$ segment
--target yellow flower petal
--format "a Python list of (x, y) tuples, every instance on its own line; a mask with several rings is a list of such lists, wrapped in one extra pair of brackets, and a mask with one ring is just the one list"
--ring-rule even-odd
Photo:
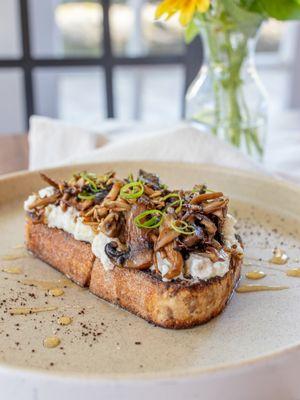
[(180, 19), (179, 17), (180, 22), (183, 26), (187, 25), (189, 23), (193, 17), (196, 10), (196, 5), (195, 1), (187, 0), (186, 0), (182, 6), (180, 14)]
[(159, 4), (156, 10), (155, 17), (159, 18), (165, 15), (167, 19), (176, 13), (180, 13), (179, 19), (181, 24), (185, 26), (191, 21), (196, 11), (201, 12), (206, 12), (210, 5), (210, 0), (163, 0), (161, 4)]
[(198, 0), (197, 3), (196, 7), (199, 12), (203, 13), (207, 11), (210, 5), (210, 0)]
[(169, 14), (173, 12), (174, 5), (174, 1), (170, 0), (165, 0), (160, 4), (159, 4), (156, 10), (155, 16), (157, 19), (161, 17), (165, 14), (169, 15)]

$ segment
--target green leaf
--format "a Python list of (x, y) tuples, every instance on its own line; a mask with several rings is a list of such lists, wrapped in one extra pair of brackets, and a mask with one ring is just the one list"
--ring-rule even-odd
[(188, 44), (191, 43), (198, 34), (199, 32), (199, 26), (197, 26), (194, 20), (191, 20), (191, 21), (186, 28), (185, 33), (185, 40)]
[(296, 20), (300, 19), (300, 0), (256, 0), (251, 7), (260, 7), (261, 10), (270, 17), (280, 20)]
[(223, 0), (223, 4), (227, 14), (233, 21), (233, 22), (239, 26), (239, 29), (250, 36), (254, 36), (257, 30), (263, 21), (264, 17), (260, 12), (252, 11), (252, 7), (255, 0), (244, 0), (241, 2), (237, 0)]

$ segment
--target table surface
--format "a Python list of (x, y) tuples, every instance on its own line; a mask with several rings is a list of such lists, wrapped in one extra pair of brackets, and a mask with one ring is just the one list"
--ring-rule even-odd
[(8, 135), (0, 135), (0, 174), (3, 174), (20, 170), (28, 168), (28, 138), (26, 134), (12, 134)]

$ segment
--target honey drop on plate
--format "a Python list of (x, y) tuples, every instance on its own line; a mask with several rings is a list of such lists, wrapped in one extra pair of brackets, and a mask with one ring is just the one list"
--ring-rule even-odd
[(292, 268), (294, 269), (290, 269), (286, 271), (286, 275), (290, 277), (299, 277), (300, 279), (300, 268)]
[(282, 265), (286, 264), (289, 258), (284, 250), (277, 248), (276, 247), (273, 251), (273, 257), (268, 261), (273, 264)]
[(64, 290), (61, 288), (54, 288), (49, 290), (49, 294), (53, 296), (54, 297), (58, 297), (63, 295), (64, 294)]
[(44, 339), (43, 344), (45, 348), (54, 348), (58, 346), (61, 342), (61, 341), (58, 337), (54, 336), (52, 337), (48, 337)]
[(263, 278), (267, 275), (262, 271), (254, 270), (255, 271), (250, 271), (245, 274), (246, 278), (253, 280), (258, 280)]
[(57, 323), (60, 325), (64, 326), (68, 325), (72, 323), (72, 318), (67, 316), (61, 316), (63, 317), (59, 317), (57, 320)]

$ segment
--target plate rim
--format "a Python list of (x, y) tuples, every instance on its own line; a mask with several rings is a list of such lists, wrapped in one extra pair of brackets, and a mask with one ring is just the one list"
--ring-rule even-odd
[[(135, 383), (156, 381), (156, 382), (193, 379), (224, 372), (233, 372), (237, 370), (261, 365), (265, 362), (276, 360), (284, 355), (289, 355), (293, 352), (300, 350), (300, 339), (299, 342), (290, 345), (279, 349), (268, 354), (258, 356), (251, 359), (240, 361), (229, 364), (224, 363), (215, 367), (205, 368), (193, 368), (182, 371), (178, 370), (171, 372), (141, 372), (137, 374), (134, 373), (104, 374), (77, 372), (64, 372), (45, 370), (32, 367), (25, 368), (11, 365), (4, 362), (0, 361), (0, 374), (5, 373), (10, 373), (26, 375), (30, 377), (59, 381), (73, 381), (102, 383), (103, 384), (110, 382), (126, 383), (135, 382)], [(1, 175), (0, 178), (0, 183), (24, 176), (33, 176), (41, 172), (50, 173), (64, 169), (94, 167), (109, 164), (115, 164), (116, 168), (121, 165), (128, 164), (132, 164), (136, 166), (140, 164), (154, 165), (158, 167), (172, 166), (184, 169), (193, 168), (200, 168), (209, 170), (213, 172), (220, 172), (246, 178), (251, 179), (265, 183), (278, 185), (294, 192), (300, 196), (300, 187), (297, 183), (288, 181), (282, 178), (263, 171), (238, 170), (230, 167), (207, 163), (195, 163), (171, 161), (132, 160), (119, 160), (117, 161), (106, 161), (61, 165), (53, 167), (33, 170), (24, 170)]]

